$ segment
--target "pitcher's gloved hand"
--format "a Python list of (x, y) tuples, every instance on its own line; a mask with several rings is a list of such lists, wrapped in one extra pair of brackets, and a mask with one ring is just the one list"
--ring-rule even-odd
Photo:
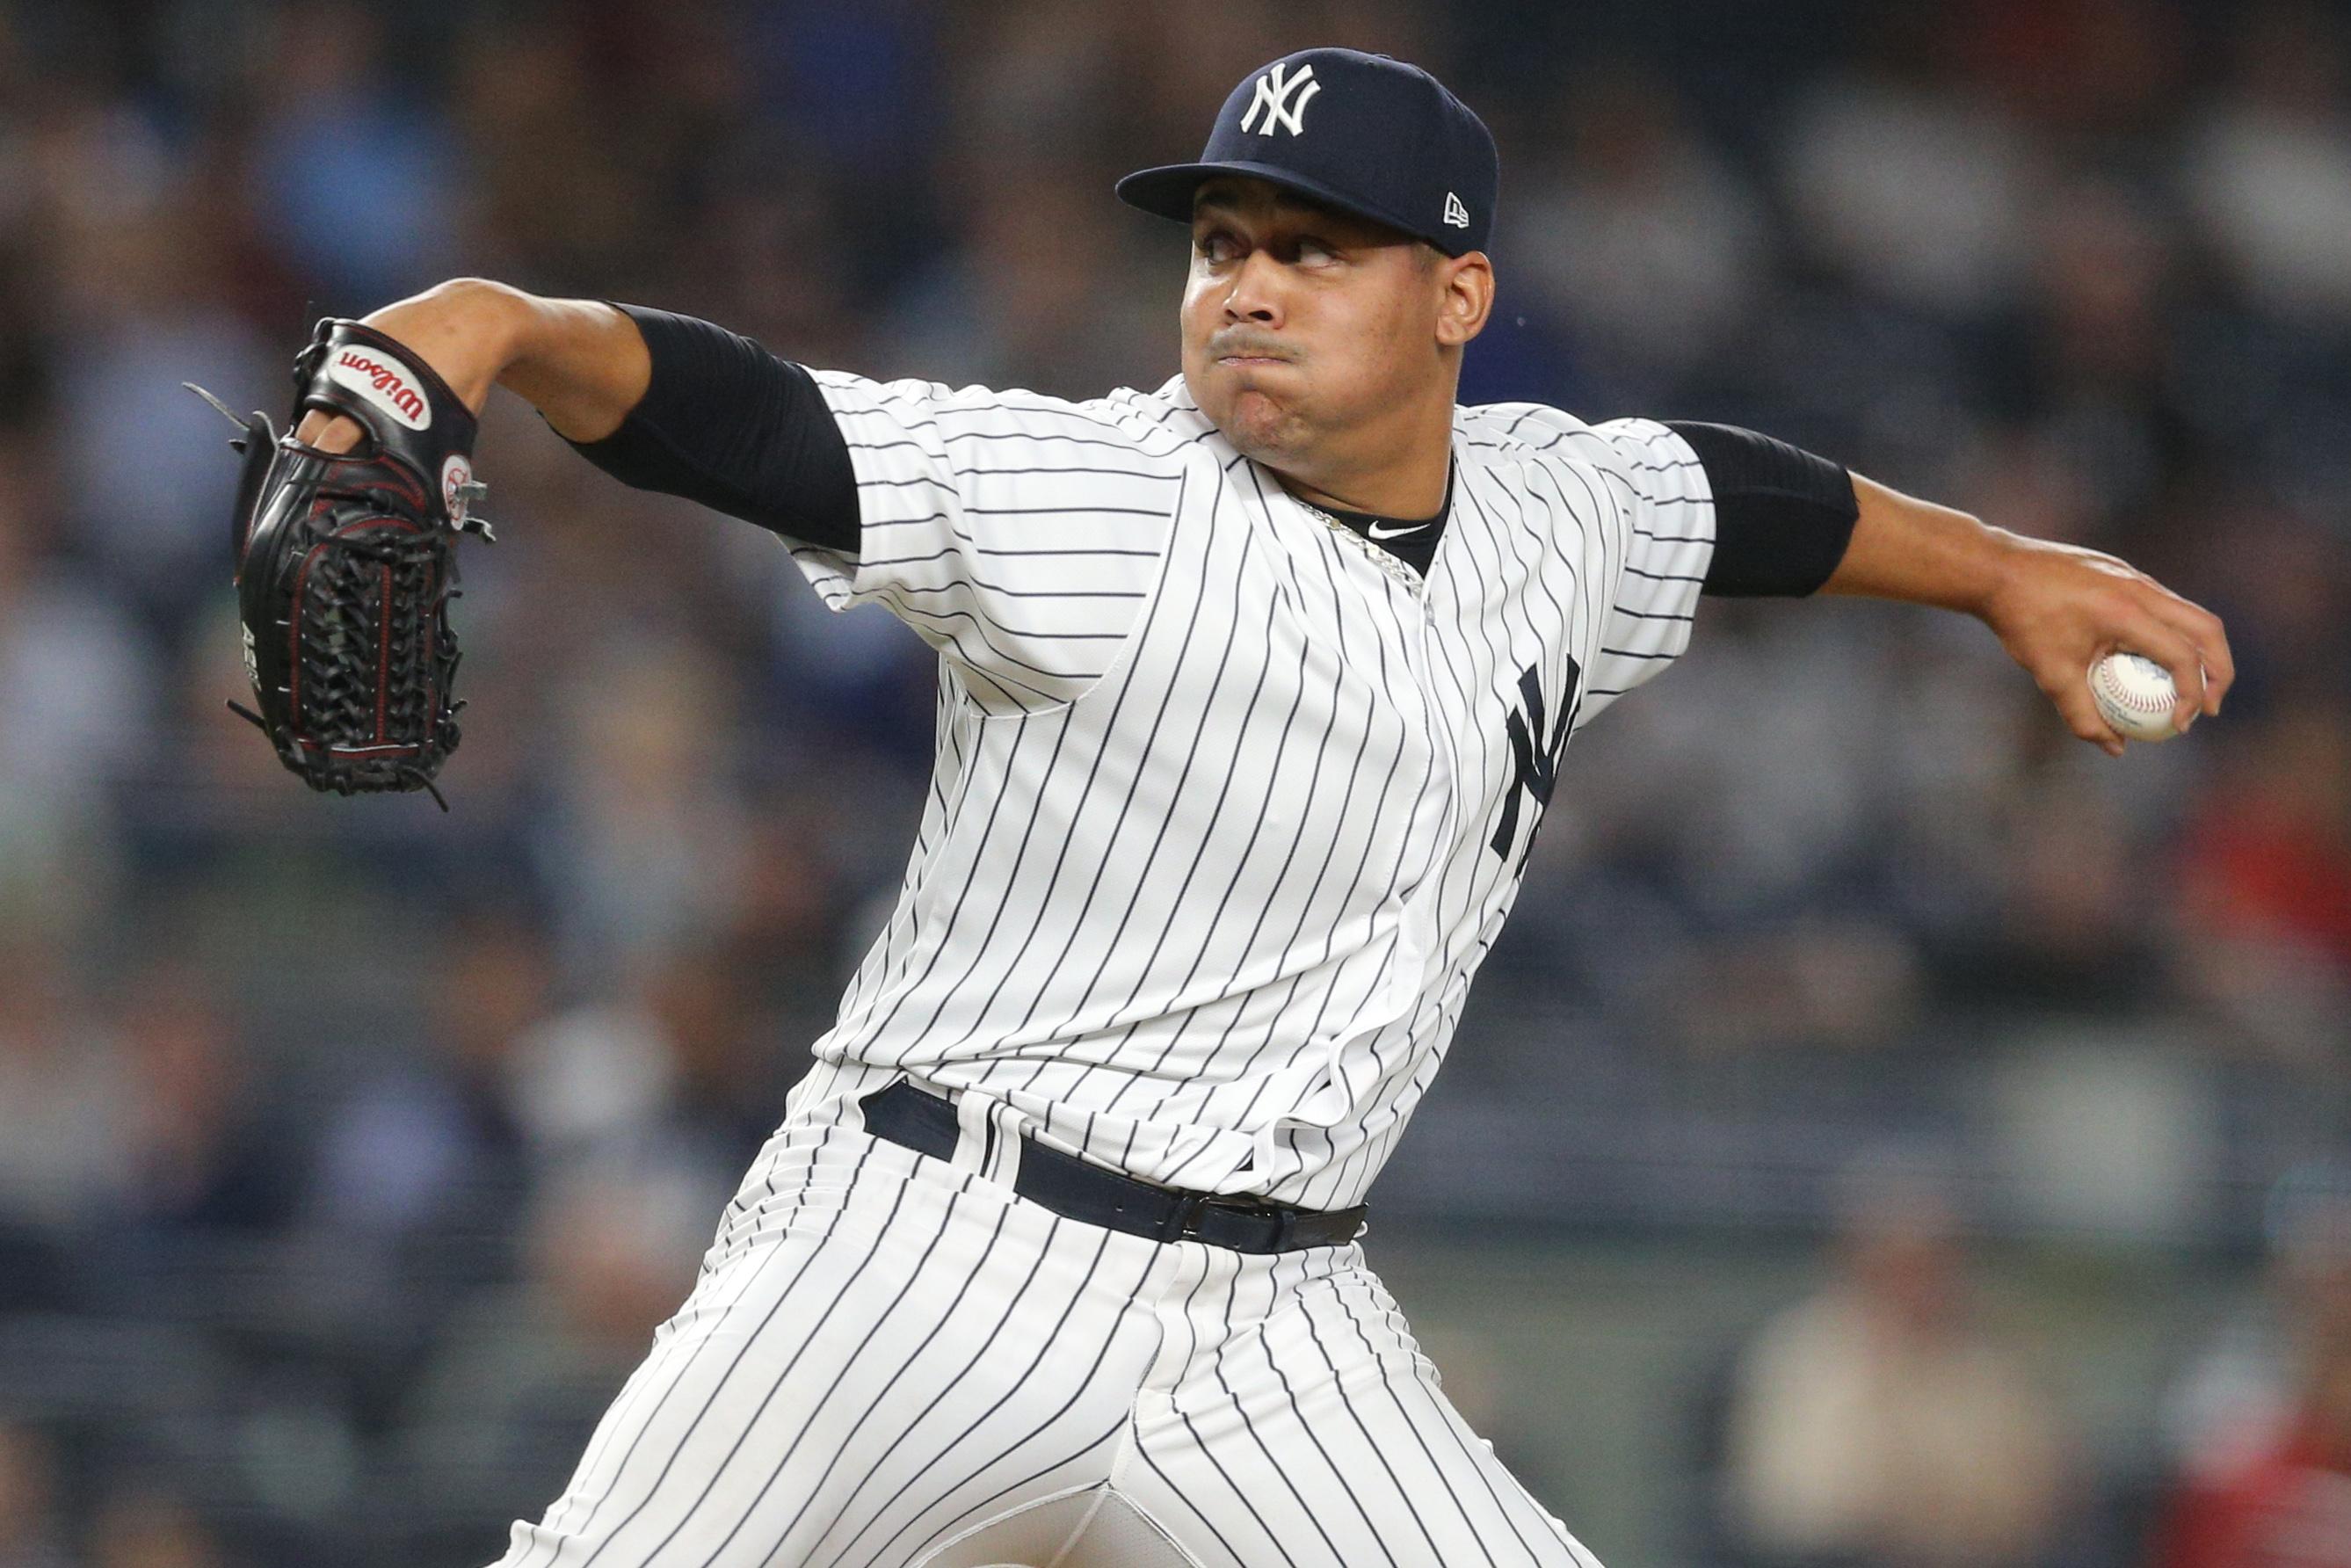
[(484, 491), (471, 473), (475, 416), (429, 365), (392, 338), (353, 320), (324, 319), (295, 364), (295, 424), (310, 413), (350, 419), (359, 434), (332, 451), (274, 431), (262, 413), (242, 420), (209, 393), (191, 386), (245, 432), (231, 444), (245, 457), (231, 537), (246, 658), (258, 711), (228, 705), (264, 731), (286, 766), (314, 789), (344, 794), (425, 789), (446, 808), (432, 780), (460, 738), (451, 685), (460, 654), (446, 607), (457, 594), (456, 535), (469, 530), (491, 538), (486, 523), (467, 515)]

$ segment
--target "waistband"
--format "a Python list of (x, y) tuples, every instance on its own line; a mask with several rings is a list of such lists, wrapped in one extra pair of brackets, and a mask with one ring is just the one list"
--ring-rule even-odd
[[(1067, 1218), (1164, 1242), (1192, 1240), (1244, 1253), (1274, 1253), (1348, 1243), (1360, 1233), (1367, 1208), (1363, 1205), (1334, 1212), (1173, 1189), (1119, 1174), (1022, 1135), (1013, 1191)], [(961, 1131), (955, 1103), (903, 1079), (858, 1099), (867, 1133), (941, 1160), (953, 1158)]]

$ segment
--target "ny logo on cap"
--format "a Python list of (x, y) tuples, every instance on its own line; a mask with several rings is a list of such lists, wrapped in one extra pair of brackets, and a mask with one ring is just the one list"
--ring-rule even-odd
[(1469, 227), (1469, 216), (1465, 205), (1455, 193), (1448, 192), (1446, 197), (1442, 217), (1443, 224), (1466, 229)]
[(1303, 134), (1302, 115), (1310, 100), (1321, 90), (1321, 84), (1314, 81), (1312, 65), (1303, 66), (1295, 77), (1288, 77), (1286, 62), (1274, 65), (1270, 71), (1256, 78), (1254, 96), (1239, 127), (1243, 132), (1254, 131), (1259, 112), (1265, 112), (1265, 125), (1261, 134), (1272, 135), (1277, 126), (1285, 127), (1293, 137)]

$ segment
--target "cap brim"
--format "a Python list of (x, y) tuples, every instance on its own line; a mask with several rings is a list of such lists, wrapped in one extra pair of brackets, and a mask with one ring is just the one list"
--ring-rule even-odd
[(1191, 221), (1196, 189), (1204, 180), (1218, 175), (1238, 175), (1261, 179), (1337, 209), (1389, 226), (1412, 238), (1424, 240), (1448, 254), (1461, 254), (1402, 217), (1280, 166), (1241, 161), (1163, 166), (1136, 172), (1118, 181), (1113, 190), (1121, 201), (1142, 211), (1179, 222)]

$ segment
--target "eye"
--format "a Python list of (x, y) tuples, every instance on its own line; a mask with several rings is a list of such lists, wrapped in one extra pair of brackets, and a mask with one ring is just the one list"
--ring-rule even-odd
[(1296, 247), (1299, 265), (1318, 266), (1332, 264), (1340, 259), (1337, 247), (1311, 235), (1300, 237)]
[(1205, 261), (1212, 265), (1223, 265), (1236, 258), (1239, 252), (1238, 243), (1228, 230), (1213, 229), (1203, 232), (1195, 237), (1195, 252)]

